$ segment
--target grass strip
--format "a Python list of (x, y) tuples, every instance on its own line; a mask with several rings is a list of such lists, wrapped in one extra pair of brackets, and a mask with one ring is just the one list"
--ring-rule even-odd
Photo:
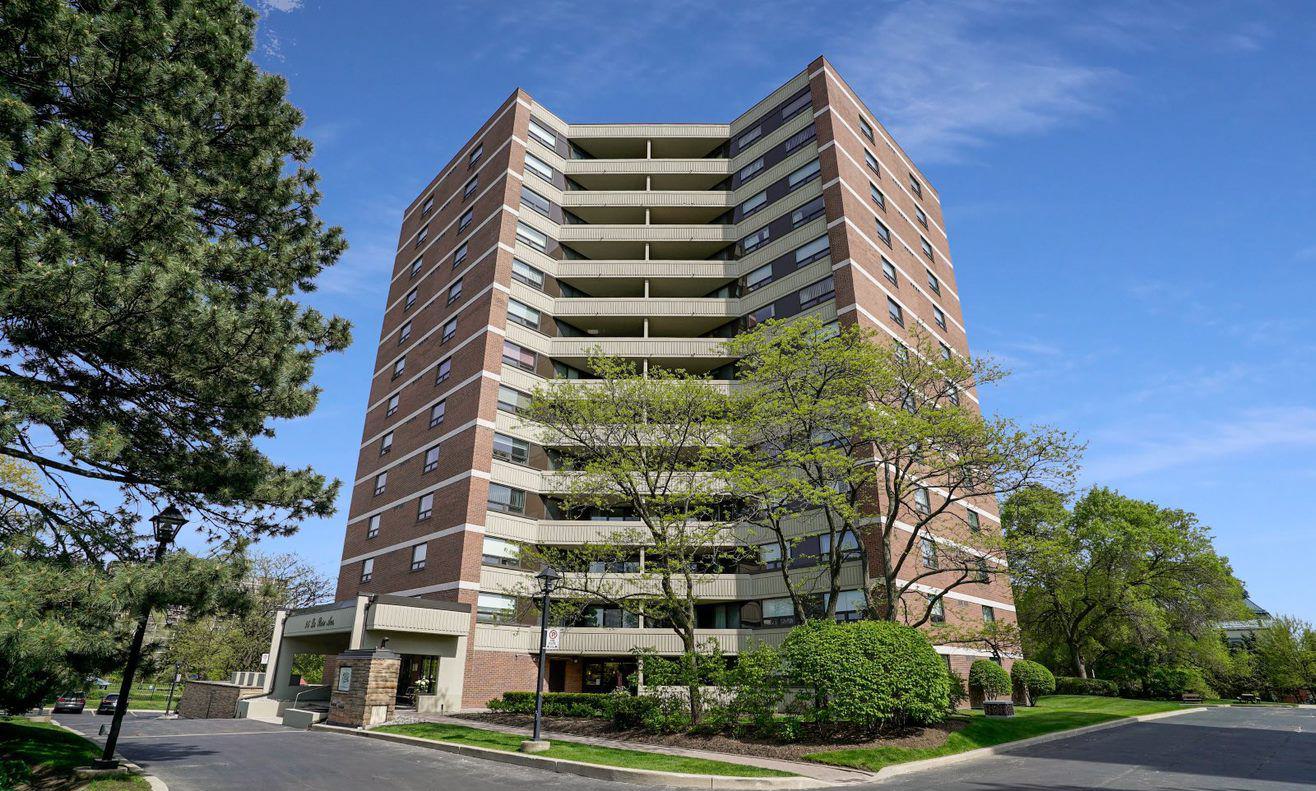
[(805, 755), (806, 759), (822, 763), (876, 771), (885, 766), (912, 761), (945, 756), (1055, 732), (1082, 727), (1127, 717), (1183, 709), (1182, 703), (1073, 695), (1043, 697), (1034, 708), (1016, 707), (1016, 716), (1012, 718), (987, 718), (979, 711), (954, 715), (969, 721), (963, 729), (950, 734), (942, 746), (927, 748), (876, 747), (824, 751)]
[[(29, 783), (35, 777), (71, 778), (74, 767), (87, 766), (101, 754), (101, 749), (86, 738), (49, 723), (32, 721), (22, 718), (0, 718), (0, 788), (10, 788)], [(100, 778), (83, 787), (94, 791), (147, 791), (150, 785), (141, 777), (126, 775), (121, 777)]]
[[(660, 753), (605, 747), (554, 739), (549, 750), (535, 755), (600, 765), (688, 774), (754, 777), (790, 777), (792, 773), (749, 765)], [(515, 751), (526, 737), (521, 735), (442, 723), (417, 723), (379, 727), (377, 731), (404, 735), (445, 742), (505, 751)]]

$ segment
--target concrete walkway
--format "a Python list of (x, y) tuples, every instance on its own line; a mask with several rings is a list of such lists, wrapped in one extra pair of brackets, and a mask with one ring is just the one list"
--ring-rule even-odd
[[(876, 774), (856, 769), (730, 753), (701, 750), (548, 731), (542, 731), (543, 739), (569, 741), (603, 747), (682, 756), (771, 769), (787, 772), (837, 785), (871, 782), (876, 778)], [(438, 715), (423, 715), (407, 719), (407, 723), (416, 722), (433, 722), (513, 734), (528, 738), (527, 729), (482, 722), (469, 719)]]

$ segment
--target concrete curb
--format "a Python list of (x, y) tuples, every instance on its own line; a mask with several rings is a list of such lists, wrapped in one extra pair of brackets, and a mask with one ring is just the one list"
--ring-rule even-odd
[(313, 731), (324, 731), (375, 739), (453, 753), (465, 756), (598, 779), (652, 786), (706, 789), (725, 789), (729, 791), (747, 791), (824, 788), (833, 785), (823, 781), (802, 777), (741, 777), (674, 773), (661, 771), (608, 766), (477, 747), (396, 734), (319, 724), (310, 727)]
[(1012, 752), (1016, 750), (1113, 728), (1208, 710), (1210, 706), (1190, 708), (1122, 718), (1077, 728), (1050, 733), (956, 754), (886, 766), (876, 773), (874, 781), (879, 782), (898, 776)]
[[(146, 781), (153, 791), (168, 791), (168, 786), (163, 780), (146, 772), (141, 766), (127, 759), (121, 754), (116, 752), (115, 757), (120, 761), (120, 765), (127, 773), (142, 777)], [(90, 742), (96, 744), (92, 738), (52, 718), (50, 722), (58, 727)]]

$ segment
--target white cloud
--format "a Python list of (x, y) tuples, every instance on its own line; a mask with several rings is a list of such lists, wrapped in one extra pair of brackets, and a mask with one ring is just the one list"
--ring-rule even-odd
[(303, 0), (259, 0), (258, 7), (261, 11), (267, 11), (274, 10), (287, 13), (300, 9), (303, 4)]

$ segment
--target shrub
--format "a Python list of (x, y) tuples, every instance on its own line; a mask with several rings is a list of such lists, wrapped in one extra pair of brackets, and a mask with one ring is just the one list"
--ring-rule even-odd
[(974, 662), (971, 666), (969, 676), (969, 687), (979, 692), (984, 700), (993, 700), (1009, 694), (1011, 687), (1010, 675), (999, 665), (989, 660), (981, 659)]
[(781, 648), (789, 684), (813, 691), (815, 717), (822, 723), (844, 723), (865, 728), (888, 724), (931, 724), (945, 719), (949, 704), (950, 684), (943, 661), (920, 631), (895, 622), (869, 621), (843, 623), (816, 621), (792, 629)]
[(1056, 694), (1107, 696), (1113, 697), (1118, 696), (1118, 687), (1115, 682), (1101, 679), (1070, 677), (1056, 677)]
[[(611, 696), (605, 693), (558, 693), (550, 692), (543, 695), (543, 715), (549, 716), (588, 717), (605, 718), (612, 715), (608, 700)], [(532, 714), (535, 706), (535, 693), (523, 691), (504, 692), (501, 699), (489, 701), (490, 710), (501, 712)]]
[(947, 673), (950, 684), (949, 701), (949, 709), (953, 711), (961, 707), (963, 703), (969, 699), (967, 688), (966, 689), (964, 678), (959, 674), (947, 667)]
[(1041, 696), (1054, 693), (1056, 689), (1056, 679), (1049, 669), (1038, 663), (1026, 660), (1016, 660), (1011, 668), (1010, 675), (1014, 689), (1024, 693), (1022, 697), (1029, 706), (1035, 705), (1036, 699)]
[(1204, 698), (1216, 697), (1216, 693), (1208, 685), (1199, 670), (1189, 667), (1157, 667), (1151, 671), (1145, 685), (1146, 693), (1152, 698), (1171, 699), (1181, 698), (1186, 693), (1198, 694)]

